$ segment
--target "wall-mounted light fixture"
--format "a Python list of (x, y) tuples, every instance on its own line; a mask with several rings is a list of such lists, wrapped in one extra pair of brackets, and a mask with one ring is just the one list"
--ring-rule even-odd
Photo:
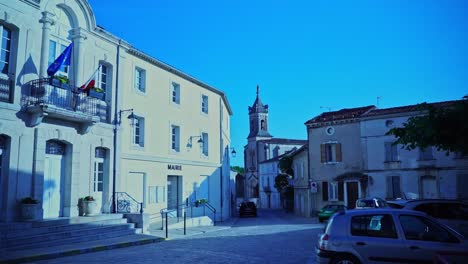
[(231, 156), (234, 157), (236, 157), (237, 152), (236, 152), (234, 148), (230, 148), (231, 152)]
[(122, 121), (122, 114), (126, 112), (131, 112), (127, 117), (129, 120), (130, 118), (130, 125), (133, 127), (135, 124), (136, 116), (134, 114), (133, 109), (127, 109), (123, 110), (120, 110), (119, 113), (119, 120), (118, 118), (117, 124), (120, 125)]
[(190, 148), (192, 147), (192, 140), (195, 138), (200, 138), (197, 141), (197, 143), (202, 144), (204, 143), (203, 140), (202, 136), (190, 136), (187, 144), (187, 147)]

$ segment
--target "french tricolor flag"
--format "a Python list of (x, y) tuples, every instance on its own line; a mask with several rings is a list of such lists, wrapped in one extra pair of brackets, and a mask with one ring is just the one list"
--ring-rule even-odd
[(90, 89), (94, 87), (95, 87), (96, 82), (96, 78), (99, 72), (101, 65), (99, 65), (99, 66), (91, 76), (85, 84), (83, 84), (80, 88), (81, 92), (89, 92)]

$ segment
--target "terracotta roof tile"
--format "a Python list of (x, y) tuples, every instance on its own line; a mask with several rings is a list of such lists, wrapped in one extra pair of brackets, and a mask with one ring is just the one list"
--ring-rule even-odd
[(340, 120), (357, 118), (371, 110), (377, 108), (373, 105), (369, 105), (371, 106), (360, 107), (356, 108), (342, 109), (338, 111), (325, 112), (307, 121), (305, 124), (317, 123)]

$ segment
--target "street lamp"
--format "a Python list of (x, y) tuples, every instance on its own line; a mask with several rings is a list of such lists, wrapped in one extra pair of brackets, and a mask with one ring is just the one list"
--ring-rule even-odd
[(234, 148), (230, 148), (231, 151), (232, 149), (231, 153), (232, 157), (236, 157), (236, 153), (237, 154)]
[(195, 138), (200, 138), (197, 141), (197, 143), (202, 144), (204, 143), (202, 136), (190, 136), (187, 144), (187, 147), (190, 148), (192, 147), (192, 140)]
[(120, 125), (122, 121), (122, 113), (128, 112), (132, 112), (126, 117), (131, 121), (130, 125), (134, 127), (136, 116), (134, 115), (133, 108), (132, 109), (128, 109), (122, 110), (119, 111), (119, 117), (117, 121), (117, 124)]

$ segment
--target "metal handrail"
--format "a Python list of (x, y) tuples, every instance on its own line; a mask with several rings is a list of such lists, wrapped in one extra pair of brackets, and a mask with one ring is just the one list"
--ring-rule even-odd
[[(140, 212), (138, 213), (143, 214), (143, 202), (138, 201), (126, 192), (116, 192), (116, 199), (117, 207), (116, 209), (117, 213), (125, 213)], [(127, 199), (118, 199), (121, 197), (129, 198)], [(136, 204), (136, 210), (132, 210), (134, 209), (134, 204)], [(134, 203), (132, 205), (131, 201), (132, 202)]]

